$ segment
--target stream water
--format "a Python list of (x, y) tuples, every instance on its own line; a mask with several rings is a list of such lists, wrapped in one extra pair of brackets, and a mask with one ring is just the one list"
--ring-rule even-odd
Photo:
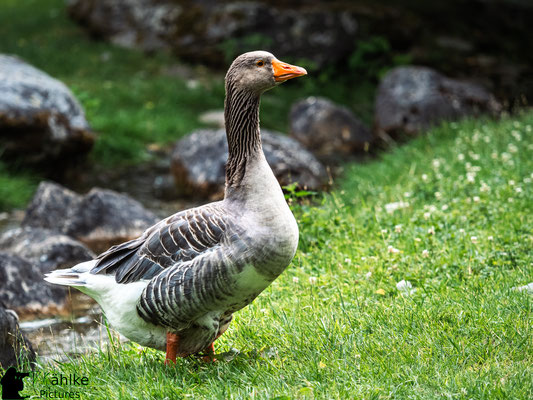
[(33, 346), (41, 361), (45, 363), (56, 361), (62, 362), (78, 355), (104, 348), (109, 341), (109, 331), (104, 323), (102, 314), (98, 305), (82, 293), (71, 296), (71, 303), (74, 307), (68, 317), (52, 317), (21, 321), (20, 328)]

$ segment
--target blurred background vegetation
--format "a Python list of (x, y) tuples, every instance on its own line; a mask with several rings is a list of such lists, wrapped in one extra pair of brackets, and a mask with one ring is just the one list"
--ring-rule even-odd
[[(181, 57), (170, 50), (144, 52), (111, 45), (95, 35), (91, 36), (69, 17), (64, 0), (4, 0), (0, 5), (0, 53), (16, 55), (66, 84), (81, 102), (93, 130), (98, 134), (88, 165), (96, 169), (135, 164), (151, 160), (153, 153), (149, 150), (165, 146), (202, 125), (197, 116), (206, 110), (222, 108), (224, 95), (223, 76), (230, 61), (241, 51), (272, 46), (272, 39), (260, 33), (225, 40), (218, 48), (222, 56), (207, 63), (195, 61), (193, 57)], [(487, 87), (504, 103), (507, 110), (526, 105), (533, 91), (532, 74), (531, 30), (529, 26), (533, 13), (530, 2), (517, 0), (466, 1), (460, 0), (432, 2), (409, 0), (399, 2), (388, 0), (372, 1), (357, 1), (311, 2), (316, 7), (327, 7), (333, 10), (349, 10), (357, 19), (357, 33), (348, 53), (333, 63), (318, 66), (309, 59), (288, 56), (287, 61), (301, 64), (310, 70), (309, 77), (285, 85), (263, 97), (261, 115), (263, 127), (288, 132), (288, 109), (298, 99), (313, 95), (324, 96), (351, 109), (368, 126), (372, 126), (374, 96), (379, 79), (393, 67), (405, 64), (427, 65), (453, 77), (473, 79)], [(0, 210), (24, 206), (41, 177), (38, 171), (29, 172), (16, 163), (5, 164), (0, 160)], [(310, 5), (309, 1), (267, 1), (277, 7)], [(194, 9), (194, 2), (180, 1), (183, 6)]]

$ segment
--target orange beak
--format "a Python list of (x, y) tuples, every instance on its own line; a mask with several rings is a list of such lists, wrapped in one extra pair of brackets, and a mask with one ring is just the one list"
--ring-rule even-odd
[(301, 76), (307, 75), (307, 71), (303, 68), (298, 66), (291, 65), (280, 61), (276, 59), (272, 59), (272, 64), (274, 76), (276, 82), (283, 82), (290, 79)]

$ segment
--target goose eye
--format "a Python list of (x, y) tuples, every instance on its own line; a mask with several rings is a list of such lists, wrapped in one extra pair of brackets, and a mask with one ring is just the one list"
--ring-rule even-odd
[(258, 67), (262, 67), (264, 65), (264, 61), (262, 60), (260, 60), (256, 62), (256, 64)]

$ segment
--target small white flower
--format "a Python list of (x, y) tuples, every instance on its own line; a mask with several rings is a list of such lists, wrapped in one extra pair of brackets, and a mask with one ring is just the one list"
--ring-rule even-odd
[(514, 186), (516, 182), (513, 180), (509, 180), (508, 182), (509, 186)]
[(365, 274), (365, 278), (368, 279), (372, 276), (372, 272), (370, 271), (369, 271)]
[(361, 259), (363, 261), (367, 260), (366, 259), (366, 257), (362, 256)]
[(491, 138), (488, 136), (484, 136), (483, 139), (484, 142), (488, 144), (489, 143), (491, 142)]
[(518, 147), (515, 145), (511, 143), (510, 143), (507, 148), (510, 153), (517, 153), (518, 151)]
[(498, 154), (497, 152), (493, 152), (491, 155), (491, 158), (494, 159), (498, 159)]
[(481, 182), (481, 184), (480, 191), (485, 193), (486, 192), (490, 192), (490, 188), (485, 182)]
[(405, 208), (409, 206), (409, 203), (401, 201), (399, 202), (397, 202), (389, 203), (385, 205), (385, 209), (387, 212), (388, 213), (392, 213), (397, 210)]
[(425, 220), (427, 220), (431, 217), (431, 213), (429, 212), (425, 212), (423, 215)]
[(436, 198), (436, 199), (440, 199), (442, 198), (442, 194), (441, 193), (437, 191), (437, 192), (434, 193), (434, 194)]
[(394, 254), (396, 254), (400, 252), (400, 250), (396, 248), (392, 247), (394, 246), (389, 245), (387, 248), (388, 252)]
[(516, 187), (515, 190), (516, 193), (521, 193), (522, 192), (522, 188), (520, 187)]
[(313, 285), (317, 283), (317, 277), (315, 277), (311, 276), (310, 278), (309, 276), (309, 283)]
[(474, 196), (473, 199), (474, 202), (476, 203), (480, 202), (480, 197), (478, 196)]
[(528, 184), (532, 182), (532, 179), (527, 177), (523, 179), (523, 182)]
[(493, 241), (494, 240), (493, 236), (488, 236), (487, 239), (489, 241)]
[(351, 264), (352, 260), (349, 258), (345, 258), (344, 261), (345, 263), (350, 264)]
[(381, 234), (383, 235), (387, 234), (387, 229), (381, 229)]
[(421, 242), (421, 239), (417, 237), (413, 239), (415, 240), (413, 241), (417, 242)]
[(476, 244), (478, 241), (478, 240), (477, 236), (471, 236), (470, 239), (472, 243)]
[(429, 257), (429, 251), (426, 249), (425, 248), (422, 252), (422, 257), (426, 258)]
[(432, 162), (432, 164), (433, 168), (438, 169), (440, 166), (440, 161), (438, 159), (434, 159)]
[(460, 153), (457, 157), (459, 161), (463, 161), (465, 158), (464, 154)]
[(514, 202), (514, 198), (510, 197), (508, 199), (509, 204), (510, 203)]
[(292, 279), (293, 283), (299, 283), (299, 278), (297, 277), (293, 277)]
[(442, 205), (441, 209), (442, 211), (446, 211), (449, 207), (447, 204), (443, 204), (445, 205)]
[(265, 313), (267, 313), (268, 310), (266, 308), (262, 308), (261, 310), (260, 308), (260, 312)]
[(512, 156), (512, 155), (506, 152), (505, 152), (501, 154), (501, 157), (504, 162), (506, 162), (510, 160), (511, 160)]
[(465, 231), (462, 227), (460, 230), (459, 228), (459, 233), (464, 234), (465, 232)]
[(476, 182), (475, 181), (476, 173), (474, 172), (467, 172), (466, 177), (467, 178), (467, 182), (472, 183)]
[(424, 182), (426, 182), (428, 179), (428, 175), (426, 174), (422, 174), (422, 175), (421, 177)]
[(512, 287), (512, 290), (517, 291), (529, 293), (533, 293), (533, 282), (523, 286), (517, 287)]
[(480, 159), (480, 155), (476, 153), (470, 152), (469, 151), (469, 155), (473, 160), (477, 160), (476, 161)]
[(516, 139), (514, 140), (521, 141), (522, 137), (520, 133), (516, 130), (512, 130), (514, 131), (511, 131), (511, 135)]
[(435, 234), (435, 229), (433, 226), (428, 229), (428, 234), (433, 235)]
[(402, 226), (400, 225), (395, 225), (395, 229), (394, 227), (396, 233), (401, 233), (402, 231)]
[(406, 198), (407, 198), (411, 197), (411, 193), (410, 192), (406, 192), (402, 195)]
[(397, 290), (398, 290), (404, 294), (409, 295), (414, 293), (416, 291), (415, 290), (410, 282), (405, 280), (402, 280), (396, 284)]

